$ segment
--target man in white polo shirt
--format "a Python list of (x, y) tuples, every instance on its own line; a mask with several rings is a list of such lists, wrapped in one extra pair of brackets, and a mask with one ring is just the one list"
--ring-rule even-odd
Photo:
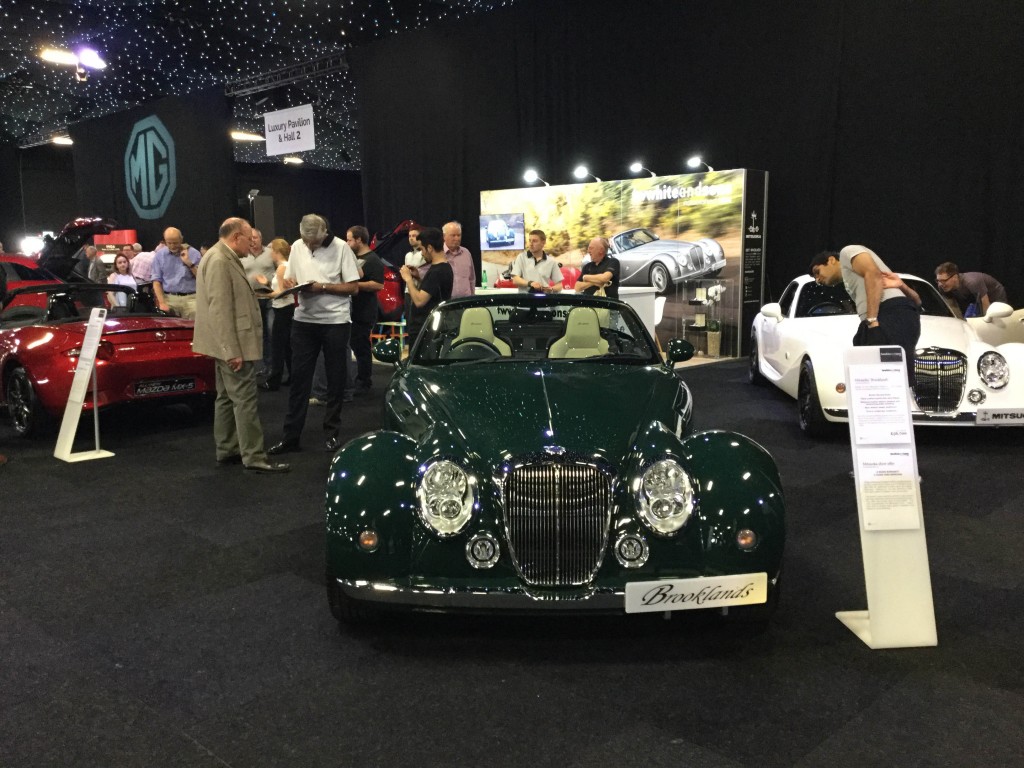
[(546, 235), (542, 230), (536, 229), (528, 234), (528, 249), (518, 256), (512, 264), (512, 281), (522, 290), (529, 292), (541, 292), (548, 293), (561, 291), (563, 287), (561, 270), (554, 258), (545, 253)]
[(284, 275), (286, 288), (300, 286), (298, 306), (294, 313), (291, 332), (292, 366), (288, 410), (285, 420), (283, 439), (267, 450), (272, 455), (300, 450), (300, 439), (305, 421), (317, 358), (323, 351), (328, 383), (328, 390), (323, 425), (327, 437), (325, 446), (330, 452), (340, 447), (338, 434), (346, 374), (347, 352), (351, 328), (351, 296), (358, 291), (359, 274), (356, 257), (347, 243), (329, 232), (327, 221), (321, 216), (309, 213), (300, 222), (300, 239), (294, 242)]

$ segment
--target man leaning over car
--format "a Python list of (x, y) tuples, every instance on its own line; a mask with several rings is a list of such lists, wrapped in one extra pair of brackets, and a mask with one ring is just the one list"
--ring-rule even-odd
[(819, 284), (834, 285), (842, 282), (850, 296), (854, 300), (861, 323), (853, 340), (853, 346), (898, 345), (904, 349), (909, 384), (915, 383), (913, 370), (915, 350), (920, 333), (920, 297), (871, 250), (861, 245), (848, 245), (838, 253), (827, 251), (818, 254), (811, 262), (810, 273)]

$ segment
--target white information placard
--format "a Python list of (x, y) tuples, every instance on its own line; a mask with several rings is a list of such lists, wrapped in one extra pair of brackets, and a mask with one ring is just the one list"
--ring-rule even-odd
[(854, 347), (845, 352), (846, 378), (851, 447), (868, 610), (836, 612), (836, 617), (872, 649), (934, 646), (938, 642), (935, 621), (909, 393), (904, 352), (900, 347)]
[(296, 107), (264, 114), (266, 147), (267, 156), (272, 156), (315, 149), (313, 108), (311, 104)]
[[(103, 308), (92, 308), (90, 315), (71, 386), (54, 453), (56, 458), (69, 462), (73, 462), (114, 456), (112, 452), (100, 449), (99, 414), (98, 409), (95, 405), (97, 391), (95, 369), (96, 357), (106, 318), (107, 310)], [(95, 445), (95, 450), (72, 453), (73, 443), (91, 380), (93, 386), (94, 404), (93, 412)]]
[(910, 448), (858, 448), (855, 455), (857, 463), (863, 509), (863, 522), (866, 530), (908, 530), (921, 528), (917, 494), (917, 480), (913, 453)]
[(911, 440), (912, 430), (909, 411), (907, 405), (907, 378), (902, 365), (887, 364), (849, 365), (850, 391), (850, 413), (853, 420), (857, 445), (880, 444), (905, 444)]

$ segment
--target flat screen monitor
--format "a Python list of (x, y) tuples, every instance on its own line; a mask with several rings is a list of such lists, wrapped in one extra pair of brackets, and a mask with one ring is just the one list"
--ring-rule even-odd
[(492, 251), (525, 250), (525, 230), (523, 213), (508, 213), (506, 214), (488, 214), (480, 216), (480, 251)]

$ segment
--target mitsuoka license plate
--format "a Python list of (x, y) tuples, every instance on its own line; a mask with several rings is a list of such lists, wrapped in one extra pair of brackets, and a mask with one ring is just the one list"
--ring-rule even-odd
[(169, 379), (142, 381), (135, 383), (135, 397), (141, 397), (181, 393), (192, 391), (196, 388), (196, 383), (194, 378), (176, 378), (174, 379)]

